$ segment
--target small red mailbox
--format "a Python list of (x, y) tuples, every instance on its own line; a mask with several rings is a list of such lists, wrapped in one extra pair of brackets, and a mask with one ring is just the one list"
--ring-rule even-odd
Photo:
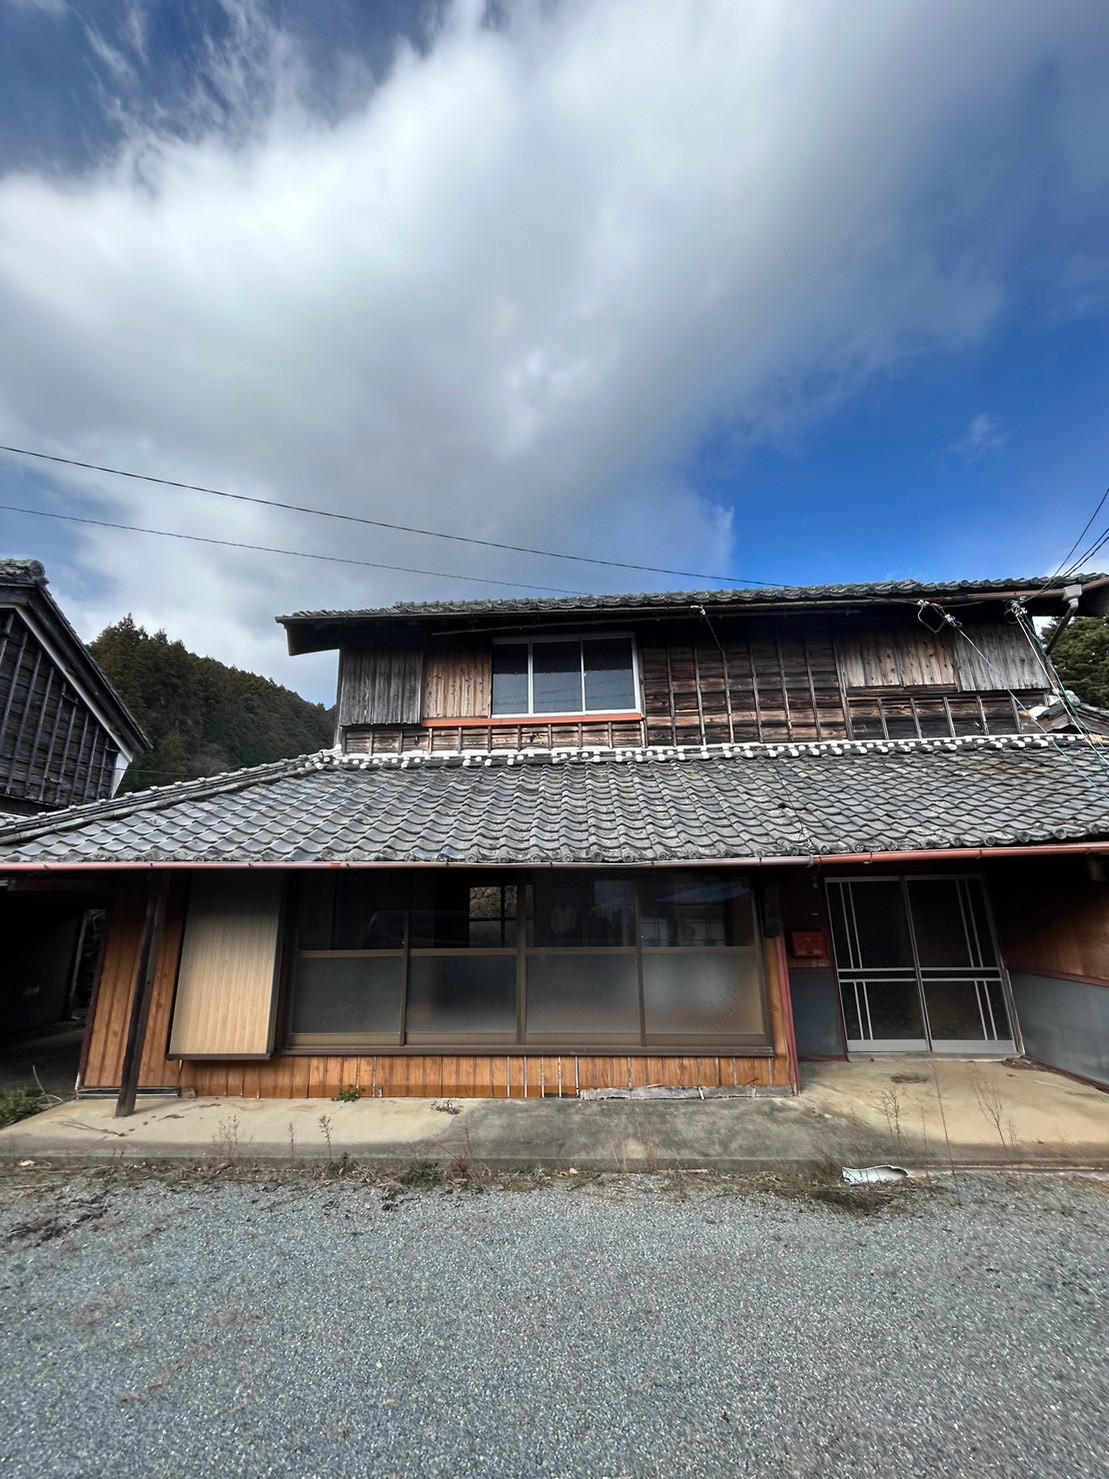
[(822, 958), (826, 956), (826, 943), (824, 933), (816, 931), (790, 931), (792, 956), (797, 959)]

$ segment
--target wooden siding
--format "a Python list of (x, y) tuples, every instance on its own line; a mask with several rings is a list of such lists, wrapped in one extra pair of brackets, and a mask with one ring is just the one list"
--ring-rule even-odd
[(431, 641), (426, 655), (423, 697), (423, 716), (426, 721), (452, 718), (488, 718), (491, 712), (492, 678), (492, 649), (488, 639), (448, 638)]
[[(1005, 692), (983, 693), (938, 693), (929, 689), (885, 689), (869, 691), (849, 691), (847, 700), (852, 736), (857, 739), (878, 738), (893, 739), (978, 734), (1015, 734), (1023, 728), (1015, 698)], [(1039, 700), (1039, 694), (1026, 691), (1015, 695), (1026, 707)]]
[(340, 658), (339, 721), (340, 726), (356, 723), (381, 724), (416, 724), (420, 722), (423, 691), (423, 648), (412, 646), (395, 646), (376, 650), (343, 649)]
[(282, 878), (274, 874), (236, 878), (230, 887), (223, 876), (198, 874), (190, 892), (169, 1050), (172, 1056), (227, 1057), (267, 1057), (272, 1050), (276, 1002), (276, 974), (280, 937)]
[(901, 625), (863, 625), (857, 618), (819, 621), (728, 617), (706, 622), (659, 620), (637, 630), (643, 716), (551, 721), (491, 720), (491, 633), (430, 639), (422, 684), (422, 715), (409, 701), (401, 719), (397, 704), (373, 706), (364, 670), (368, 654), (343, 653), (344, 682), (340, 716), (345, 750), (359, 754), (597, 746), (692, 745), (725, 742), (788, 742), (836, 738), (1016, 732), (1020, 722), (1004, 688), (1011, 687), (1026, 704), (1038, 700), (1047, 680), (1016, 625), (967, 620), (966, 629), (987, 663), (950, 627), (936, 634), (902, 618)]
[[(111, 906), (101, 960), (101, 966), (89, 1020), (86, 1061), (81, 1085), (88, 1088), (119, 1088), (132, 999), (141, 946), (149, 884), (145, 881), (120, 887)], [(185, 913), (186, 880), (174, 880), (166, 915), (140, 1072), (141, 1088), (171, 1088), (179, 1085), (181, 1064), (166, 1060)]]
[(804, 740), (846, 735), (846, 721), (833, 647), (825, 635), (794, 630), (776, 631), (771, 624), (719, 624), (718, 643), (711, 633), (698, 630), (697, 640), (641, 641), (640, 652), (647, 744), (692, 744), (723, 742)]
[[(836, 637), (836, 652), (846, 688), (864, 688), (918, 686), (939, 686), (953, 688), (957, 686), (956, 650), (954, 644), (956, 634), (948, 628), (934, 635), (921, 625), (916, 629), (875, 631), (867, 629), (850, 630)], [(997, 687), (995, 680), (986, 686)]]
[(1025, 638), (1014, 623), (967, 623), (966, 630), (974, 645), (953, 633), (958, 686), (965, 692), (977, 692), (1003, 687), (1044, 691), (1050, 687), (1050, 681), (1042, 665)]
[[(168, 1058), (168, 1046), (183, 935), (186, 889), (179, 879), (173, 886), (160, 952), (147, 1037), (141, 1063), (140, 1088), (175, 1088), (203, 1095), (292, 1098), (331, 1097), (352, 1086), (368, 1097), (572, 1097), (584, 1089), (659, 1086), (788, 1090), (791, 1085), (775, 943), (767, 940), (764, 949), (774, 1046), (773, 1055), (607, 1054), (396, 1054), (332, 1055), (280, 1054), (254, 1062)], [(122, 886), (112, 908), (89, 1036), (83, 1088), (114, 1091), (118, 1086), (141, 941), (148, 883)]]
[(638, 720), (597, 722), (519, 723), (437, 725), (433, 727), (386, 727), (350, 726), (343, 730), (343, 746), (346, 753), (375, 754), (397, 754), (414, 750), (430, 753), (456, 753), (467, 750), (477, 751), (598, 747), (640, 747), (645, 743), (643, 722)]
[(837, 655), (845, 689), (912, 688), (933, 688), (971, 692), (997, 691), (1005, 688), (1043, 690), (1048, 682), (1043, 669), (1017, 625), (1001, 622), (966, 622), (965, 637), (947, 626), (936, 634), (921, 626), (901, 628), (848, 628), (835, 636)]
[(47, 809), (110, 796), (119, 752), (117, 745), (17, 610), (0, 611), (0, 805), (3, 797)]

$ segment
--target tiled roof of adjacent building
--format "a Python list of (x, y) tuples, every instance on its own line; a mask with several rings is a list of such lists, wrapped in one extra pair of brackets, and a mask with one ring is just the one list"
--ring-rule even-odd
[(45, 567), (38, 560), (14, 558), (0, 558), (0, 584), (46, 585)]
[(1078, 737), (1007, 737), (632, 750), (593, 750), (451, 755), (343, 756), (331, 751), (79, 807), (27, 824), (0, 829), (0, 875), (6, 864), (143, 863), (286, 863), (627, 864), (729, 859), (791, 858), (904, 850), (967, 849), (1109, 838), (1109, 753)]

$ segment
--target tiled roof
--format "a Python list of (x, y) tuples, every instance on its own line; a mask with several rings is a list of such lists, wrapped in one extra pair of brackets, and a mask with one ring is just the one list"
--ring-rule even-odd
[(46, 585), (45, 569), (41, 562), (32, 559), (0, 558), (0, 584)]
[[(777, 604), (858, 601), (914, 600), (926, 597), (970, 597), (995, 593), (1034, 593), (1046, 588), (1058, 590), (1061, 584), (1055, 576), (928, 582), (909, 581), (809, 586), (606, 595), (577, 595), (568, 597), (398, 603), (391, 607), (348, 611), (331, 610), (303, 611), (275, 618), (279, 623), (342, 622), (445, 615), (471, 616), (568, 611), (616, 610), (742, 604)], [(1109, 580), (1109, 576), (1099, 573), (1087, 573), (1068, 577), (1068, 584), (1087, 584)]]
[(361, 757), (329, 752), (87, 805), (0, 830), (0, 874), (6, 863), (187, 862), (630, 863), (1003, 846), (1109, 837), (1109, 754), (1077, 736), (1013, 737), (662, 749)]

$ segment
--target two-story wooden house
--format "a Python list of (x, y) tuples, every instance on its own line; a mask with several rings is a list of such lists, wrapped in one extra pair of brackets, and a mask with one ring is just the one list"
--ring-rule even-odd
[(112, 1088), (124, 1081), (128, 1039), (144, 1086), (251, 1095), (540, 1095), (653, 1085), (796, 1091), (799, 1057), (889, 1051), (1027, 1054), (1090, 1078), (1109, 1081), (1109, 913), (1102, 873), (1109, 850), (1109, 748), (1081, 733), (1044, 732), (1028, 717), (1054, 690), (1030, 619), (1109, 610), (1109, 576), (1087, 575), (1069, 586), (1026, 580), (426, 604), (282, 617), (291, 652), (339, 651), (338, 731), (334, 751), (83, 807), (0, 832), (0, 875), (88, 874), (115, 881), (116, 903), (83, 1065), (88, 1088)]

